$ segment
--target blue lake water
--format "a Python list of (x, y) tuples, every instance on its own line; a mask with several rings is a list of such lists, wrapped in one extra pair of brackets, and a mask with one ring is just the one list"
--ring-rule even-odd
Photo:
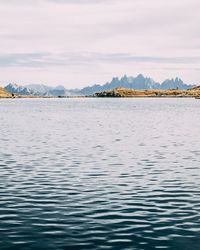
[(0, 250), (19, 250), (46, 249), (50, 250), (97, 249), (112, 249), (149, 250), (154, 249), (195, 250), (200, 249), (200, 100), (190, 99), (156, 99), (152, 98), (108, 99), (85, 98), (81, 99), (26, 99), (0, 100)]

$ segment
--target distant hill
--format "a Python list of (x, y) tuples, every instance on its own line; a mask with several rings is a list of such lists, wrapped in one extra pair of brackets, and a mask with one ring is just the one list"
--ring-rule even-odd
[(160, 89), (165, 90), (170, 89), (174, 89), (185, 90), (190, 89), (196, 86), (197, 85), (189, 85), (185, 83), (180, 79), (178, 78), (174, 78), (176, 79), (168, 79), (161, 83), (160, 88)]
[(126, 75), (121, 78), (115, 77), (109, 82), (103, 85), (96, 85), (90, 86), (80, 89), (66, 89), (64, 86), (60, 85), (56, 87), (52, 87), (42, 84), (30, 84), (23, 86), (18, 85), (10, 83), (5, 88), (8, 92), (13, 93), (18, 95), (47, 96), (62, 96), (91, 95), (97, 92), (100, 92), (117, 88), (123, 88), (139, 90), (161, 90), (174, 89), (185, 90), (190, 89), (197, 86), (184, 83), (181, 79), (177, 78), (173, 79), (168, 79), (161, 83), (155, 81), (151, 78), (145, 77), (141, 74), (137, 75), (139, 76), (134, 77), (130, 76), (130, 77), (126, 76)]
[(7, 98), (13, 96), (8, 92), (4, 89), (4, 88), (0, 87), (0, 98)]
[(196, 86), (191, 89), (193, 90), (200, 90), (200, 86)]
[(79, 91), (66, 89), (64, 86), (60, 85), (61, 86), (58, 86), (52, 89), (47, 92), (47, 96), (71, 96), (80, 95)]

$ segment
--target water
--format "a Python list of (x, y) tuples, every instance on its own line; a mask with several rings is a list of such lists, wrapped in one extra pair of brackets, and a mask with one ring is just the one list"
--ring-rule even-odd
[(200, 245), (200, 142), (199, 138), (200, 110), (200, 101), (193, 99), (148, 99), (28, 99), (0, 100), (0, 250), (12, 249), (19, 250), (46, 249), (50, 250), (65, 249), (112, 249), (149, 250), (153, 249), (198, 250)]

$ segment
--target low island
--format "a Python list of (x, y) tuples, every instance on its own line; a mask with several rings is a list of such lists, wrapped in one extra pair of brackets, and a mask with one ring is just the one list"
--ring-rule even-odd
[(186, 90), (171, 89), (167, 90), (137, 90), (122, 88), (117, 88), (100, 92), (94, 94), (95, 97), (192, 97), (199, 98), (200, 96), (200, 86), (194, 88)]

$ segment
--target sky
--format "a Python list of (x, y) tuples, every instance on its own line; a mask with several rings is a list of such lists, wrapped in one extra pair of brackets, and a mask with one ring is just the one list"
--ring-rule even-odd
[(160, 82), (168, 78), (181, 77), (184, 82), (200, 84), (200, 0), (93, 0), (0, 0), (0, 84), (4, 85), (9, 82), (21, 84), (40, 83), (54, 86), (63, 85), (68, 88), (77, 88), (95, 84), (103, 84), (116, 76), (120, 77), (124, 75), (135, 76), (141, 73)]

